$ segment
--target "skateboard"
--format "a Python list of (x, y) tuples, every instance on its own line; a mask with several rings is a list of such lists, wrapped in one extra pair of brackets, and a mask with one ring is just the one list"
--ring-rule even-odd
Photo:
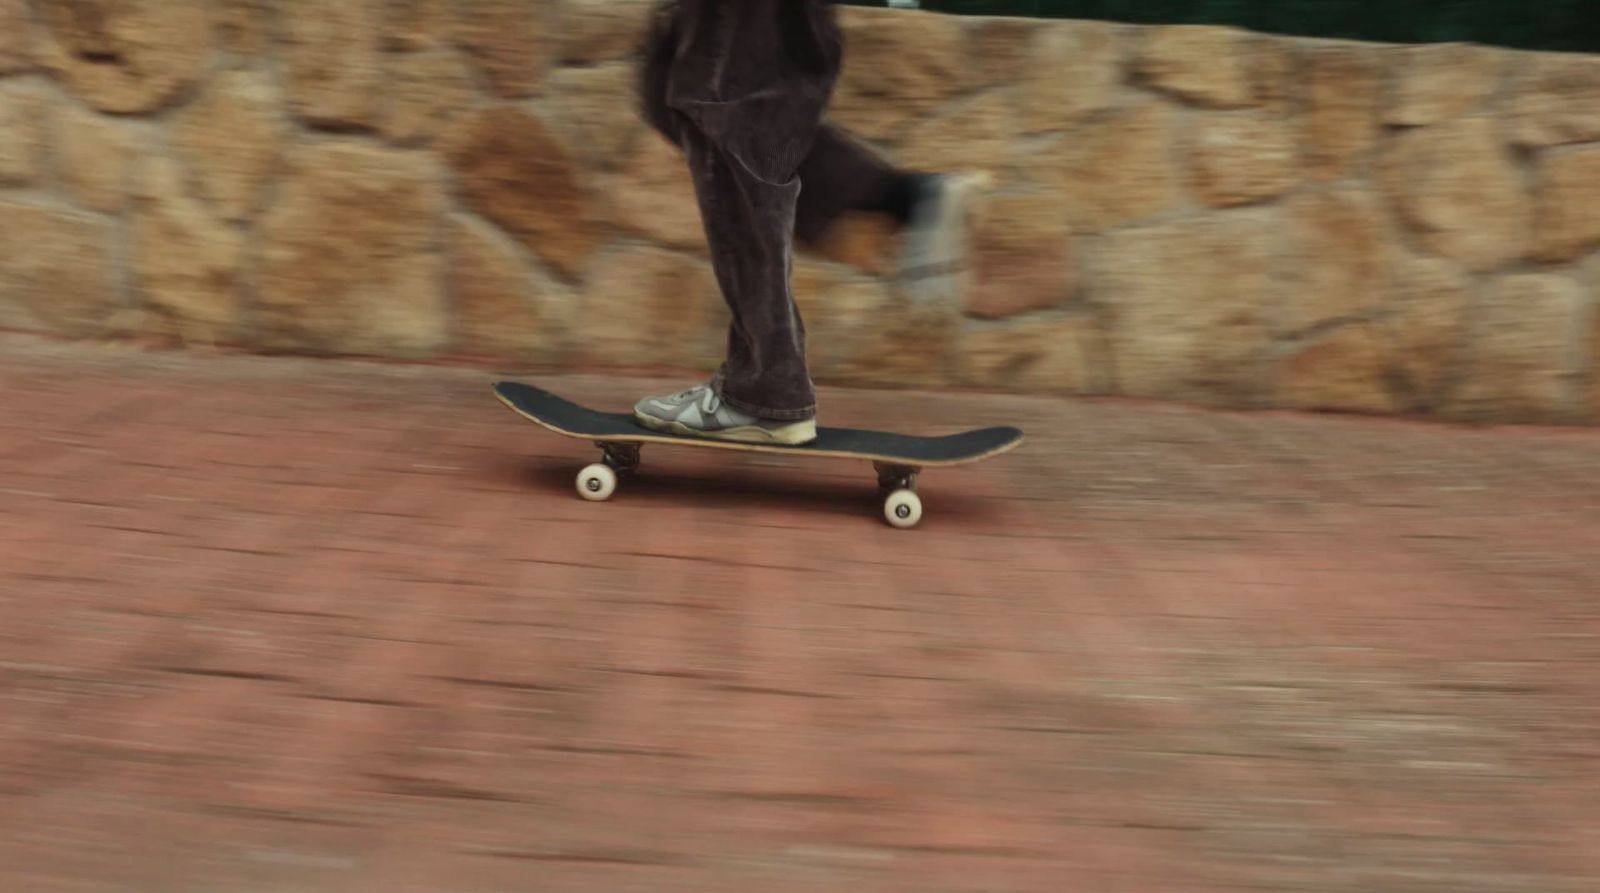
[(583, 468), (576, 477), (576, 490), (582, 498), (595, 502), (608, 500), (616, 491), (620, 479), (635, 473), (640, 465), (640, 451), (644, 444), (710, 448), (735, 451), (871, 461), (876, 471), (885, 520), (895, 528), (912, 528), (922, 519), (923, 508), (915, 486), (923, 468), (963, 465), (1002, 454), (1020, 445), (1024, 433), (1015, 427), (989, 427), (950, 435), (925, 437), (867, 430), (819, 427), (815, 441), (799, 446), (731, 442), (650, 430), (637, 423), (631, 413), (604, 412), (581, 406), (539, 388), (515, 382), (498, 382), (493, 386), (496, 396), (516, 413), (557, 434), (594, 443), (602, 452), (601, 461)]

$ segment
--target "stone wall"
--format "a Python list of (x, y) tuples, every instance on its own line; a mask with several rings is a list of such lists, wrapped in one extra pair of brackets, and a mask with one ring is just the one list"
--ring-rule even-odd
[[(1596, 308), (1600, 293), (1600, 59), (1457, 46), (1389, 47), (1268, 37), (1219, 28), (1152, 28), (848, 9), (849, 67), (836, 99), (836, 118), (907, 166), (992, 169), (998, 181), (979, 233), (971, 288), (947, 304), (908, 301), (886, 283), (893, 238), (875, 219), (848, 220), (821, 256), (802, 256), (795, 272), (819, 382), (1149, 396), (1245, 407), (1288, 407), (1561, 422), (1600, 420)], [(86, 337), (136, 337), (277, 351), (494, 358), (536, 369), (571, 365), (713, 367), (726, 321), (709, 271), (694, 202), (676, 153), (635, 117), (630, 59), (647, 7), (637, 0), (0, 0), (0, 326)]]

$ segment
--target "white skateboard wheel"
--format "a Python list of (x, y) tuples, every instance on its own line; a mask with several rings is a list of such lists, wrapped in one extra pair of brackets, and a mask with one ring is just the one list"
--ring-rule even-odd
[(916, 526), (922, 518), (922, 504), (916, 493), (908, 489), (900, 489), (889, 494), (884, 503), (884, 515), (889, 524), (897, 528), (906, 529)]
[(586, 500), (598, 502), (608, 500), (614, 493), (617, 486), (617, 475), (608, 465), (597, 463), (588, 466), (581, 471), (576, 480), (576, 487), (580, 496)]

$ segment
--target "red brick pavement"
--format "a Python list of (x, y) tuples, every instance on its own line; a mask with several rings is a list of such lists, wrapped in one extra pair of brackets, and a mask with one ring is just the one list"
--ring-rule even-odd
[[(593, 452), (520, 421), (491, 399), (488, 372), (74, 348), (10, 338), (0, 341), (0, 883), (4, 891), (1031, 891), (1590, 891), (1600, 871), (1600, 432), (1473, 430), (1385, 421), (1221, 413), (1090, 401), (827, 392), (828, 421), (910, 428), (927, 412), (949, 427), (1016, 421), (1032, 435), (1024, 450), (980, 466), (926, 475), (927, 521), (908, 534), (877, 521), (870, 468), (647, 449), (645, 473), (605, 506), (575, 499), (570, 476)], [(580, 398), (620, 405), (659, 383), (573, 376), (554, 385)]]

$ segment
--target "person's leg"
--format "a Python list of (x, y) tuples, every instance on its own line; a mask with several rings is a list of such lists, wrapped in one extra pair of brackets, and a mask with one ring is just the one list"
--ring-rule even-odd
[(939, 174), (899, 169), (837, 127), (824, 123), (818, 130), (810, 152), (798, 170), (803, 187), (796, 213), (796, 237), (806, 245), (819, 245), (838, 218), (853, 211), (888, 215), (901, 228), (903, 243), (897, 275), (903, 288), (940, 287), (964, 266), (968, 254), (967, 229), (977, 195), (988, 179), (984, 173)]
[(804, 327), (790, 289), (796, 202), (802, 190), (797, 170), (807, 156), (838, 67), (837, 37), (827, 5), (816, 0), (681, 0), (673, 26), (660, 28), (646, 57), (645, 116), (683, 148), (700, 207), (717, 279), (732, 315), (726, 359), (709, 386), (662, 398), (648, 398), (635, 407), (639, 421), (649, 427), (733, 439), (798, 443), (815, 437), (815, 397), (806, 362)]

